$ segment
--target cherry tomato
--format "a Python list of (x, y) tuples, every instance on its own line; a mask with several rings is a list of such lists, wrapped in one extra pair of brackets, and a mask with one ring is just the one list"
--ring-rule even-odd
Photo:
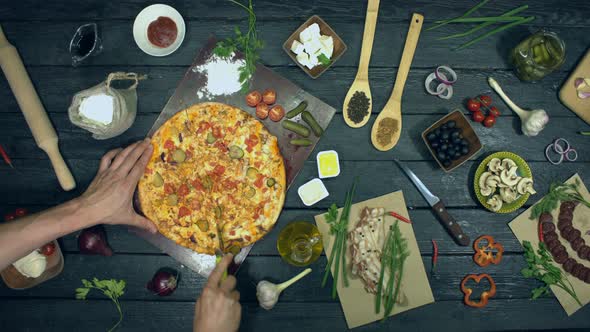
[(256, 107), (256, 115), (259, 119), (263, 120), (267, 118), (269, 114), (269, 112), (268, 105), (267, 105), (264, 103), (259, 103)]
[(489, 113), (495, 117), (499, 117), (500, 116), (500, 112), (499, 111), (495, 106), (491, 106), (489, 109)]
[(281, 120), (284, 116), (285, 115), (285, 111), (283, 107), (279, 105), (274, 105), (270, 110), (269, 116), (272, 121), (277, 122)]
[(18, 217), (22, 217), (26, 215), (29, 212), (24, 208), (17, 208), (15, 211), (15, 215)]
[(255, 107), (261, 102), (262, 98), (262, 97), (259, 91), (255, 90), (250, 92), (246, 95), (246, 103), (251, 107)]
[(472, 98), (468, 100), (467, 105), (468, 110), (472, 112), (475, 112), (480, 110), (481, 105), (479, 101), (475, 99)]
[(4, 216), (4, 221), (10, 221), (16, 219), (16, 215), (13, 213), (9, 213)]
[(478, 110), (472, 113), (472, 117), (473, 121), (477, 122), (481, 122), (483, 121), (485, 117), (483, 113), (480, 111)]
[(479, 96), (479, 99), (482, 104), (486, 106), (490, 106), (492, 102), (492, 100), (490, 96), (486, 95), (483, 95)]
[(49, 242), (42, 247), (40, 249), (41, 253), (46, 256), (51, 256), (55, 251), (55, 245), (53, 242)]
[(275, 90), (271, 89), (266, 89), (268, 90), (265, 90), (262, 96), (262, 99), (265, 104), (270, 105), (274, 104), (276, 101), (276, 94)]
[(488, 128), (493, 127), (496, 121), (496, 118), (492, 115), (488, 115), (483, 121), (483, 125)]

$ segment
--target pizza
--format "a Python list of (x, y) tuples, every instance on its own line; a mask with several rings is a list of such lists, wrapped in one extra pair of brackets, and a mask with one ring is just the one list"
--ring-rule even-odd
[(262, 124), (249, 114), (235, 107), (220, 103), (200, 103), (179, 112), (162, 125), (152, 137), (153, 154), (138, 185), (137, 193), (140, 208), (144, 215), (155, 223), (160, 233), (179, 244), (200, 253), (214, 254), (217, 249), (235, 254), (241, 248), (256, 242), (272, 229), (282, 209), (285, 198), (286, 184), (284, 160), (280, 153), (277, 140)]

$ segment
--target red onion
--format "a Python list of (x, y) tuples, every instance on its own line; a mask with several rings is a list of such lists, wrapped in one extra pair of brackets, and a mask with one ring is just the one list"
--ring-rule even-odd
[(151, 291), (160, 296), (167, 296), (173, 293), (176, 289), (178, 284), (179, 272), (172, 269), (166, 268), (162, 268), (156, 272), (150, 281), (146, 285), (147, 289)]
[(113, 252), (108, 244), (105, 231), (103, 225), (98, 225), (85, 229), (78, 235), (78, 245), (80, 252), (84, 254), (95, 255), (112, 256)]
[[(457, 80), (457, 76), (456, 72), (449, 67), (447, 66), (438, 66), (434, 72), (437, 79), (443, 83), (447, 85), (451, 85), (455, 83)], [(444, 70), (449, 74), (450, 78), (451, 79), (447, 79), (446, 75), (442, 73), (442, 70)]]

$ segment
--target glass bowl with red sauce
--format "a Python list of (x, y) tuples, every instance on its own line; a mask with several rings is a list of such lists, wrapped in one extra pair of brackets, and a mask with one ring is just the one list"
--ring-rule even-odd
[(147, 54), (154, 56), (165, 56), (171, 54), (179, 48), (183, 41), (185, 34), (185, 24), (183, 18), (174, 8), (167, 5), (160, 4), (156, 4), (144, 8), (137, 16), (134, 22), (133, 29), (134, 40), (140, 49)]

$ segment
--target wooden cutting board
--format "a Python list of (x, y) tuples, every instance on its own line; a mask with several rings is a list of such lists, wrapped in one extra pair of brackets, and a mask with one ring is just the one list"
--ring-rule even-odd
[(574, 82), (576, 78), (586, 78), (590, 77), (590, 50), (588, 50), (586, 54), (564, 84), (559, 93), (559, 98), (563, 104), (575, 113), (587, 123), (590, 124), (590, 98), (582, 99), (577, 96), (577, 92), (574, 86)]

